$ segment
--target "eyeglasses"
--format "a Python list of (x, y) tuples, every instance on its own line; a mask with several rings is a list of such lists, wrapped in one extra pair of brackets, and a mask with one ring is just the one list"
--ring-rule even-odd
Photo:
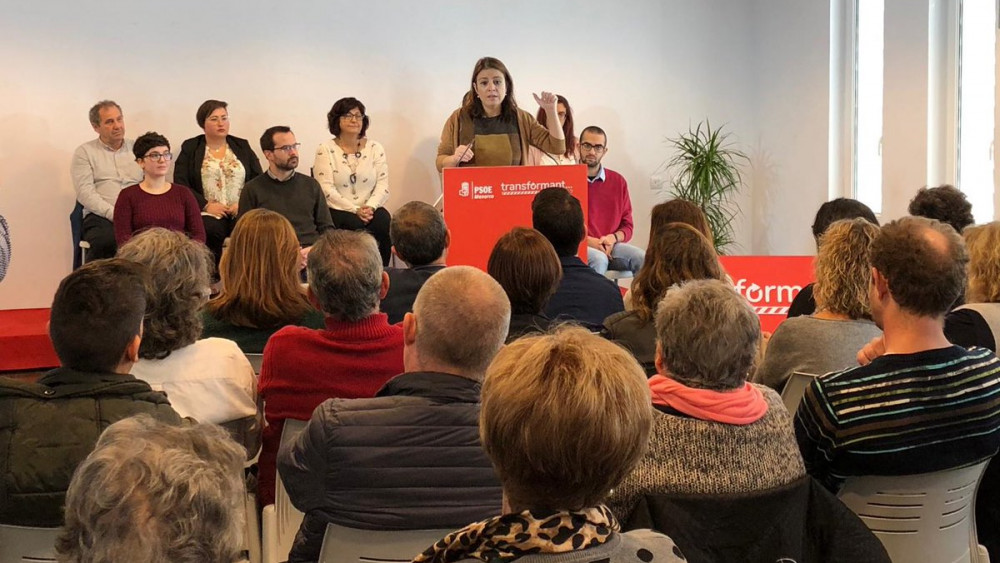
[(342, 119), (352, 121), (363, 121), (366, 116), (365, 114), (355, 113), (347, 113), (345, 114), (341, 114), (340, 117)]
[(205, 121), (212, 122), (228, 122), (230, 117), (226, 116), (212, 116), (214, 117), (210, 117)]
[(301, 145), (301, 143), (292, 144), (276, 147), (272, 150), (276, 151), (280, 151), (287, 152), (297, 151)]
[(584, 142), (579, 145), (583, 151), (588, 151), (588, 152), (592, 150), (597, 153), (600, 153), (604, 151), (606, 147), (600, 144), (596, 145), (591, 144), (586, 142)]
[(143, 159), (158, 161), (171, 161), (173, 155), (169, 151), (164, 153), (151, 153), (144, 155)]

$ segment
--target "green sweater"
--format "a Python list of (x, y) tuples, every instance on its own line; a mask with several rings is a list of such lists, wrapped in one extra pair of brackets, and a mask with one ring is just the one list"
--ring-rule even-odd
[[(206, 310), (203, 314), (203, 329), (202, 338), (217, 337), (235, 341), (239, 347), (244, 353), (255, 354), (263, 353), (263, 349), (271, 335), (286, 325), (263, 329), (236, 326), (213, 316)], [(316, 329), (325, 328), (324, 314), (317, 310), (311, 310), (296, 322), (290, 324)]]

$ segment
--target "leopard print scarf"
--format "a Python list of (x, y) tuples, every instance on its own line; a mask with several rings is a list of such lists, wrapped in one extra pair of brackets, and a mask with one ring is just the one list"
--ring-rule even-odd
[(525, 555), (536, 553), (561, 553), (584, 549), (605, 543), (620, 526), (608, 507), (601, 505), (596, 507), (574, 512), (562, 511), (528, 511), (503, 515), (472, 524), (449, 534), (414, 559), (412, 563), (449, 563), (471, 558), (487, 562), (511, 561)]

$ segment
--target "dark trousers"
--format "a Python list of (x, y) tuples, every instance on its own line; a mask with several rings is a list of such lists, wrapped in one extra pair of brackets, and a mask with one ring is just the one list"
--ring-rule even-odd
[(384, 207), (375, 209), (372, 220), (366, 225), (355, 213), (330, 209), (332, 220), (336, 228), (347, 230), (364, 230), (371, 234), (377, 242), (383, 265), (387, 267), (391, 254), (391, 240), (389, 234), (391, 215)]
[(82, 240), (87, 241), (91, 247), (86, 253), (87, 261), (114, 257), (117, 250), (113, 223), (101, 216), (91, 213), (83, 217), (82, 228)]
[(231, 233), (236, 220), (231, 217), (225, 216), (218, 218), (208, 215), (202, 215), (206, 236), (206, 245), (211, 251), (214, 257), (217, 272), (220, 261), (225, 240)]

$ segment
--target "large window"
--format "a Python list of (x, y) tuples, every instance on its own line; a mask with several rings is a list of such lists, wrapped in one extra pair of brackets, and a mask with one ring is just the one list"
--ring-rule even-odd
[(996, 0), (960, 0), (959, 28), (958, 185), (970, 200), (977, 223), (992, 221), (994, 216), (994, 145), (996, 53)]
[(884, 0), (859, 0), (855, 2), (854, 50), (854, 74), (853, 181), (854, 197), (867, 205), (876, 213), (880, 213), (882, 208), (882, 157), (881, 152), (883, 121)]

